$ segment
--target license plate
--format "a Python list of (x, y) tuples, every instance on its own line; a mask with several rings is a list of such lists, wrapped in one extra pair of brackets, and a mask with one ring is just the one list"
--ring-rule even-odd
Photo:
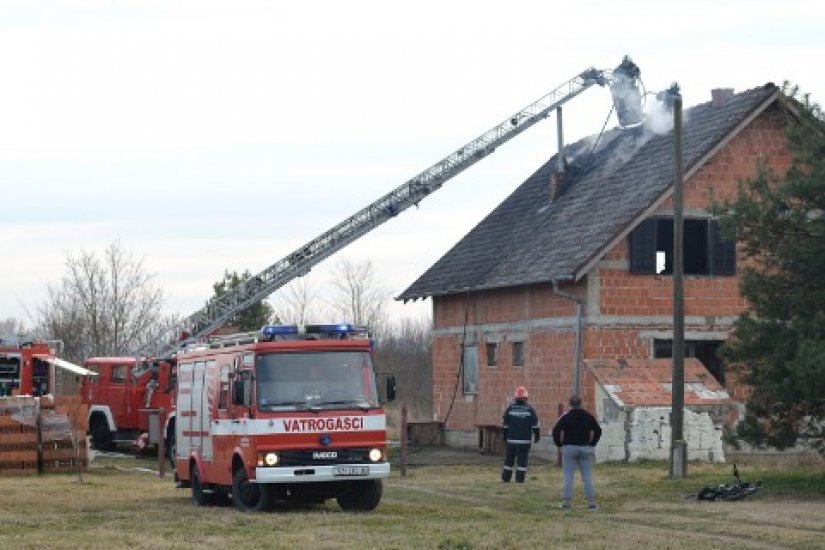
[(369, 466), (356, 466), (345, 465), (341, 466), (333, 466), (333, 476), (364, 476), (369, 474)]

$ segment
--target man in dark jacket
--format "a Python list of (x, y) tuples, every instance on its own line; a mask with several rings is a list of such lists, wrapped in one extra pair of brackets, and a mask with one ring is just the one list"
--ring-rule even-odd
[(511, 480), (514, 463), (516, 463), (516, 483), (523, 483), (526, 477), (528, 456), (531, 446), (531, 438), (536, 444), (539, 440), (540, 436), (539, 420), (535, 411), (527, 402), (528, 394), (526, 387), (520, 386), (514, 392), (514, 402), (507, 407), (503, 414), (502, 424), (503, 428), (503, 435), (506, 441), (506, 454), (501, 476), (503, 482), (507, 483)]
[(552, 431), (552, 435), (555, 445), (562, 450), (564, 482), (561, 509), (570, 510), (573, 488), (573, 479), (576, 468), (580, 470), (581, 475), (589, 510), (595, 512), (597, 508), (591, 469), (595, 454), (595, 446), (601, 437), (602, 431), (600, 426), (594, 417), (588, 412), (581, 408), (581, 398), (574, 394), (569, 401), (570, 409), (559, 418)]

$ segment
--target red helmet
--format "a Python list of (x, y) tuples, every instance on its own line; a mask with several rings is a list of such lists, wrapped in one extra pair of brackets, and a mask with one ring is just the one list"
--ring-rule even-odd
[(514, 398), (517, 399), (527, 399), (528, 397), (528, 393), (527, 389), (523, 386), (518, 386), (520, 387), (517, 387), (514, 393)]

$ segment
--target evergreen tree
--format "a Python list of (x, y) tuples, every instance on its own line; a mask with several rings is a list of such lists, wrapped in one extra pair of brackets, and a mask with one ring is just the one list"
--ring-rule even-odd
[(749, 301), (750, 309), (736, 320), (733, 337), (722, 351), (723, 358), (741, 374), (740, 379), (750, 386), (746, 407), (746, 417), (736, 430), (738, 438), (754, 445), (785, 449), (802, 440), (823, 452), (823, 422), (825, 418), (825, 125), (820, 108), (806, 96), (799, 98), (794, 88), (785, 100), (790, 114), (786, 138), (793, 160), (787, 173), (780, 177), (762, 163), (755, 178), (741, 182), (737, 199), (713, 207), (727, 229), (734, 233), (748, 261), (741, 273), (741, 293)]
[[(241, 331), (254, 331), (258, 330), (263, 326), (273, 321), (273, 309), (269, 303), (263, 299), (233, 316), (227, 323), (234, 326)], [(213, 289), (215, 293), (215, 298), (219, 298), (228, 292), (237, 288), (243, 283), (249, 280), (252, 276), (248, 270), (239, 275), (236, 271), (229, 272), (227, 269), (222, 280), (213, 284)]]

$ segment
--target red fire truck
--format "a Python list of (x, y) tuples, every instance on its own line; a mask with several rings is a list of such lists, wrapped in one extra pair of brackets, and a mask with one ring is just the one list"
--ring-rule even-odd
[(89, 405), (89, 430), (94, 448), (102, 450), (111, 449), (117, 441), (133, 444), (157, 445), (161, 437), (165, 438), (167, 453), (173, 457), (174, 433), (175, 359), (161, 360), (126, 357), (98, 357), (87, 359), (84, 363), (85, 368), (98, 375), (84, 379), (81, 389), (82, 401)]
[(10, 337), (0, 337), (0, 397), (19, 395), (41, 396), (55, 393), (56, 385), (56, 368), (67, 370), (78, 376), (93, 374), (85, 369), (61, 359), (56, 356), (57, 342), (49, 342)]
[[(304, 326), (291, 325), (265, 326), (259, 333), (223, 338), (178, 354), (178, 368), (175, 473), (179, 487), (191, 487), (193, 504), (200, 506), (230, 495), (237, 508), (246, 511), (268, 509), (275, 500), (322, 502), (333, 497), (344, 510), (374, 510), (382, 497), (382, 479), (390, 476), (385, 415), (379, 399), (372, 359), (372, 345), (364, 329), (345, 324)], [(395, 397), (395, 378), (386, 378), (386, 401)]]

